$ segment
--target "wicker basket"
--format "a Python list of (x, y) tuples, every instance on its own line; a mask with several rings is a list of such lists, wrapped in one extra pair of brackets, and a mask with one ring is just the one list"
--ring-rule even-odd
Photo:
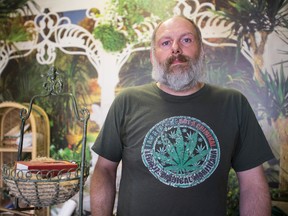
[[(59, 172), (57, 176), (49, 177), (49, 172), (45, 171), (45, 175), (42, 171), (15, 170), (14, 165), (4, 165), (2, 168), (2, 175), (5, 182), (9, 188), (10, 195), (17, 198), (23, 202), (28, 205), (32, 205), (36, 207), (45, 207), (53, 205), (62, 203), (66, 201), (76, 194), (79, 190), (80, 186), (80, 179), (81, 175), (80, 169), (72, 172)], [(84, 183), (89, 173), (89, 167), (85, 165), (84, 178)]]

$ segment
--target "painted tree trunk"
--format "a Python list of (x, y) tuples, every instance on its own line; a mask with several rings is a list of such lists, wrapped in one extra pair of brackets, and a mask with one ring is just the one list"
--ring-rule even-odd
[[(253, 66), (254, 70), (254, 77), (257, 82), (261, 85), (264, 85), (264, 82), (262, 76), (263, 60), (264, 62), (263, 57), (265, 46), (269, 33), (270, 32), (264, 31), (259, 31), (261, 32), (250, 33), (249, 36), (250, 41), (250, 45), (252, 49), (254, 64)], [(259, 38), (257, 38), (257, 37), (259, 33)]]
[(281, 117), (279, 118), (273, 122), (273, 124), (277, 132), (278, 132), (280, 144), (280, 173), (279, 180), (280, 186), (279, 184), (279, 189), (284, 190), (288, 190), (288, 118)]

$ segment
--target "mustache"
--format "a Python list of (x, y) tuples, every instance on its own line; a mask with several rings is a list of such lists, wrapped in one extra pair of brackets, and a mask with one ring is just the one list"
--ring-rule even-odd
[(167, 64), (165, 65), (171, 65), (176, 59), (182, 62), (187, 62), (191, 59), (189, 57), (181, 54), (180, 54), (176, 56), (174, 56), (174, 55), (168, 58), (165, 63)]

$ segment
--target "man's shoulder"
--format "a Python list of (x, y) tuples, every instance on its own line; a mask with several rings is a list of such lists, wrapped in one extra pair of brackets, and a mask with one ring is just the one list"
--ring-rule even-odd
[(211, 98), (215, 99), (215, 100), (227, 103), (234, 104), (234, 106), (239, 107), (245, 106), (249, 105), (249, 102), (246, 96), (238, 90), (237, 89), (224, 87), (212, 85), (208, 84), (207, 88), (209, 93), (208, 94)]
[(231, 88), (224, 87), (211, 84), (206, 84), (206, 87), (210, 93), (223, 95), (240, 96), (242, 97), (243, 95), (239, 90)]

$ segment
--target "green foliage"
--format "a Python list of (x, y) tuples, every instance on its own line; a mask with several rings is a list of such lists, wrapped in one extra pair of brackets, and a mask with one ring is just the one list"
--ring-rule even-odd
[(38, 64), (36, 61), (32, 61), (32, 56), (15, 60), (11, 60), (8, 64), (7, 68), (8, 72), (4, 71), (3, 72), (0, 78), (0, 101), (15, 101), (21, 103), (30, 102), (32, 96), (41, 93), (43, 89), (42, 87), (43, 81), (41, 78), (41, 72), (47, 70), (48, 70), (48, 66)]
[(278, 26), (284, 27), (287, 26), (288, 14), (287, 9), (285, 10), (288, 4), (288, 0), (232, 0), (227, 2), (225, 8), (223, 8), (219, 11), (213, 11), (218, 15), (229, 22), (233, 22), (232, 30), (234, 30), (235, 35), (239, 35), (239, 38), (249, 33), (253, 33), (257, 31), (266, 31), (270, 32), (274, 30)]
[(276, 0), (270, 1), (272, 0), (232, 0), (227, 3), (227, 8), (222, 8), (217, 14), (222, 16), (229, 21), (235, 22), (232, 28), (237, 32), (241, 31), (242, 35), (246, 34), (250, 32), (260, 31), (264, 30), (265, 31), (273, 31), (276, 26), (283, 26), (288, 17), (288, 13), (283, 9), (287, 6), (288, 0)]
[(90, 68), (86, 57), (77, 55), (68, 55), (58, 50), (57, 51), (57, 58), (54, 63), (54, 64), (57, 69), (63, 73), (64, 77), (64, 86), (65, 84), (63, 91), (72, 93), (75, 96), (88, 95), (88, 89), (87, 82), (88, 82), (90, 78), (89, 73)]
[[(91, 102), (89, 96), (89, 88), (88, 83), (90, 78), (89, 73), (90, 70), (87, 58), (82, 56), (76, 55), (67, 55), (57, 49), (57, 58), (54, 63), (54, 64), (58, 71), (62, 74), (64, 83), (63, 92), (68, 93), (72, 93), (75, 98), (76, 98), (77, 104), (80, 108), (87, 105), (88, 101)], [(54, 123), (61, 126), (63, 132), (59, 135), (63, 136), (66, 133), (77, 134), (79, 130), (78, 120), (76, 120), (73, 103), (71, 97), (58, 97), (52, 101), (50, 106), (53, 105), (52, 112), (56, 112), (52, 117), (55, 121)], [(59, 112), (59, 110), (64, 110), (66, 111)]]
[[(271, 126), (272, 119), (274, 121), (281, 117), (288, 118), (288, 76), (285, 76), (285, 71), (284, 62), (280, 62), (280, 67), (276, 69), (273, 67), (271, 72), (262, 72), (262, 78), (265, 84), (261, 85), (259, 83), (252, 80), (245, 82), (242, 89), (246, 88), (245, 92), (247, 92), (248, 100), (254, 103), (254, 111), (258, 119), (266, 119)], [(251, 100), (248, 99), (251, 98)]]
[(240, 196), (238, 180), (235, 172), (232, 168), (229, 173), (228, 184), (227, 203), (227, 216), (238, 216), (239, 214), (239, 200)]
[(34, 0), (1, 0), (0, 3), (0, 19), (3, 18), (8, 18), (10, 15), (15, 14), (13, 15), (18, 14), (21, 12), (25, 13), (23, 14), (29, 14), (27, 13), (31, 12), (28, 2), (32, 3), (37, 9), (38, 7)]
[(271, 119), (275, 120), (280, 117), (284, 117), (287, 118), (288, 116), (288, 76), (285, 77), (284, 67), (283, 62), (280, 66), (280, 71), (272, 69), (272, 73), (270, 74), (266, 71), (264, 74), (263, 78), (265, 85), (262, 89), (262, 91), (266, 100), (263, 100), (262, 105), (265, 111), (268, 115), (268, 118), (273, 118)]
[(228, 63), (222, 62), (224, 63), (219, 63), (207, 64), (207, 81), (212, 84), (224, 87), (230, 87), (237, 88), (237, 89), (242, 86), (246, 81), (245, 76), (245, 72), (240, 70), (236, 68), (235, 64), (234, 67), (237, 71), (235, 73), (231, 73), (227, 64)]
[(111, 24), (102, 24), (104, 25), (99, 25), (94, 29), (93, 33), (95, 38), (100, 40), (102, 44), (104, 49), (111, 52), (120, 51), (124, 48), (125, 48), (127, 40), (124, 34), (115, 29)]
[(5, 43), (9, 44), (22, 41), (25, 41), (31, 38), (31, 35), (27, 30), (24, 24), (27, 18), (25, 20), (25, 16), (32, 14), (30, 7), (32, 3), (37, 10), (38, 6), (34, 0), (3, 0), (1, 1), (0, 2), (0, 40), (5, 41)]
[[(60, 148), (60, 150), (57, 146), (53, 145), (50, 145), (50, 153), (51, 157), (57, 160), (64, 160), (80, 162), (82, 159), (82, 152), (81, 154), (82, 148), (82, 139), (77, 145), (73, 145), (73, 146), (69, 148), (70, 147)], [(95, 141), (96, 138), (95, 135), (91, 134), (87, 134), (86, 141), (85, 160), (88, 164), (90, 162), (92, 158), (89, 145), (88, 144)]]
[(119, 76), (119, 80), (120, 78), (119, 84), (120, 88), (124, 88), (130, 86), (135, 86), (151, 82), (152, 81), (151, 72), (152, 68), (151, 63), (149, 57), (149, 51), (143, 51), (139, 52), (133, 52), (130, 56), (126, 63), (122, 67)]
[[(101, 41), (105, 50), (112, 52), (120, 51), (129, 43), (133, 43), (138, 41), (138, 36), (135, 30), (140, 31), (145, 31), (145, 29), (141, 27), (141, 23), (147, 18), (156, 17), (163, 19), (171, 15), (172, 15), (172, 9), (175, 4), (175, 1), (157, 0), (111, 0), (108, 4), (106, 10), (106, 14), (112, 14), (107, 18), (102, 20), (94, 30), (94, 36)], [(104, 15), (98, 15), (98, 17), (104, 17)]]
[(137, 24), (141, 23), (144, 19), (144, 17), (146, 17), (152, 15), (152, 14), (159, 17), (160, 19), (164, 19), (168, 17), (172, 14), (172, 10), (173, 6), (175, 6), (176, 1), (158, 0), (112, 0), (112, 4), (117, 4), (117, 11), (119, 15), (123, 16), (128, 20), (127, 24)]
[(1, 76), (0, 79), (0, 103), (4, 101), (12, 101), (14, 100), (11, 89), (8, 87), (10, 87), (10, 83), (14, 82), (12, 81), (12, 77), (10, 76)]
[(18, 91), (16, 95), (15, 93), (15, 99), (19, 102), (30, 102), (32, 96), (41, 93), (43, 89), (42, 88), (43, 81), (41, 78), (41, 71), (45, 70), (49, 67), (38, 64), (36, 61), (27, 61), (27, 58), (24, 62), (19, 65), (19, 72), (17, 76), (15, 77), (14, 82), (16, 81), (17, 85), (17, 89)]
[(135, 42), (133, 41), (137, 40), (137, 36), (135, 32), (135, 28), (134, 30), (132, 25), (139, 24), (144, 21), (145, 17), (157, 16), (161, 19), (164, 19), (172, 15), (172, 9), (175, 4), (175, 1), (157, 0), (112, 0), (111, 4), (116, 4), (117, 6), (117, 10), (116, 8), (117, 13), (121, 16), (123, 16), (123, 23), (128, 34), (128, 40), (131, 42)]
[(278, 189), (272, 189), (270, 190), (271, 198), (272, 200), (283, 201), (287, 202), (288, 200), (288, 192), (287, 190), (283, 190), (276, 188)]
[(241, 54), (238, 58), (235, 58), (235, 54), (236, 48), (226, 48), (224, 49), (213, 49), (213, 51), (209, 51), (207, 48), (207, 52), (205, 62), (206, 79), (208, 83), (219, 86), (236, 89), (246, 95), (249, 95), (250, 91), (247, 91), (247, 85), (250, 84), (252, 78), (251, 73), (253, 70), (252, 66), (248, 62)]
[[(81, 150), (82, 145), (81, 145), (78, 147), (75, 146), (72, 148), (65, 147), (64, 149), (58, 149), (55, 145), (51, 145), (50, 148), (50, 154), (53, 159), (59, 160), (63, 160), (81, 162), (82, 160), (82, 155)], [(91, 159), (91, 155), (90, 150), (88, 146), (86, 146), (85, 159), (86, 162), (89, 163)]]
[[(30, 102), (32, 96), (40, 94), (44, 91), (43, 85), (44, 79), (41, 79), (41, 75), (46, 74), (50, 66), (38, 64), (35, 60), (35, 55), (29, 55), (31, 56), (10, 61), (7, 68), (9, 72), (4, 71), (0, 79), (0, 101), (8, 100), (22, 103), (25, 102)], [(90, 62), (86, 57), (75, 55), (68, 55), (58, 51), (55, 66), (63, 72), (62, 75), (64, 83), (64, 87), (63, 92), (73, 93), (76, 98), (79, 108), (84, 108), (88, 103), (92, 103), (89, 97), (89, 88), (88, 83), (90, 76), (94, 71), (93, 66), (87, 62)], [(51, 144), (55, 145), (58, 149), (66, 147), (67, 143), (65, 136), (68, 132), (81, 132), (81, 126), (78, 120), (75, 119), (75, 113), (71, 105), (72, 101), (70, 97), (52, 97), (39, 98), (34, 102), (38, 105), (43, 108), (48, 115), (50, 123), (51, 133)], [(67, 131), (69, 127), (72, 131)]]
[(31, 38), (31, 34), (27, 31), (23, 25), (23, 18), (19, 15), (13, 18), (9, 19), (3, 20), (0, 19), (0, 26), (1, 24), (0, 30), (1, 34), (0, 35), (0, 40), (2, 40), (9, 44), (12, 43), (16, 42), (25, 41)]
[[(240, 193), (238, 181), (237, 176), (234, 170), (232, 168), (229, 173), (228, 185), (227, 202), (227, 216), (239, 216), (239, 210)], [(288, 196), (287, 191), (282, 191), (278, 189), (270, 189), (270, 192), (272, 200), (277, 200), (281, 201), (286, 202), (288, 201)], [(287, 214), (281, 209), (275, 206), (272, 206), (271, 216), (287, 216)]]

